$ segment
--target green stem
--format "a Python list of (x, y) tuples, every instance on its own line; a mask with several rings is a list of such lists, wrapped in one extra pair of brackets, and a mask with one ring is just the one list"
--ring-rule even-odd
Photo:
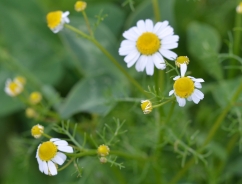
[(62, 167), (57, 170), (59, 171), (63, 170), (67, 167), (73, 162), (75, 158), (73, 158), (66, 163), (68, 164), (66, 164)]
[(88, 18), (84, 10), (83, 9), (82, 14), (85, 20), (89, 33), (91, 37), (94, 37), (93, 32), (91, 28), (90, 24), (88, 20)]
[[(241, 39), (241, 31), (237, 30), (237, 32), (236, 30), (234, 34), (233, 45), (233, 54), (235, 55), (239, 55), (240, 51)], [(236, 13), (235, 20), (235, 27), (239, 29), (242, 27), (242, 14), (238, 13)], [(229, 78), (233, 78), (238, 72), (239, 71), (233, 70), (229, 70), (228, 76)], [(231, 62), (231, 65), (235, 65), (237, 64), (236, 60), (233, 59)]]
[(97, 46), (109, 59), (127, 78), (137, 89), (147, 97), (149, 97), (148, 95), (134, 78), (129, 75), (126, 71), (118, 62), (102, 45), (95, 39), (87, 35), (81, 31), (72, 26), (65, 24), (66, 27), (76, 33), (89, 40)]
[(159, 5), (158, 0), (152, 0), (154, 14), (155, 20), (156, 22), (160, 21), (161, 18), (159, 9)]
[(160, 104), (152, 106), (154, 107), (152, 108), (156, 108), (161, 106), (169, 102), (174, 100), (176, 98), (174, 97), (173, 97), (168, 100)]
[[(237, 89), (227, 106), (225, 108), (216, 120), (209, 132), (208, 135), (203, 143), (201, 147), (198, 151), (198, 152), (202, 152), (202, 151), (206, 146), (212, 139), (215, 134), (229, 111), (232, 107), (242, 91), (242, 82), (239, 87)], [(185, 173), (195, 162), (195, 158), (194, 157), (190, 159), (185, 165), (174, 177), (171, 181), (170, 184), (172, 184), (177, 183), (177, 182)]]

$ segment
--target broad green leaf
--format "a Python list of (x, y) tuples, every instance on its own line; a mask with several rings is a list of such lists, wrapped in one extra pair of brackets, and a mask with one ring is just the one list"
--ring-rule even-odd
[[(188, 26), (187, 35), (188, 50), (193, 57), (198, 61), (200, 66), (203, 68), (204, 72), (206, 72), (218, 80), (223, 78), (222, 68), (219, 63), (218, 60), (218, 54), (220, 47), (221, 41), (219, 35), (215, 29), (209, 25), (196, 22), (193, 22)], [(195, 61), (190, 61), (193, 62)]]

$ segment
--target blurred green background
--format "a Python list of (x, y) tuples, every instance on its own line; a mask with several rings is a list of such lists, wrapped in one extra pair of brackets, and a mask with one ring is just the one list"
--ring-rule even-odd
[[(59, 114), (66, 119), (73, 117), (79, 124), (80, 129), (84, 132), (95, 134), (96, 129), (100, 129), (106, 123), (113, 123), (112, 116), (126, 121), (127, 135), (122, 137), (122, 143), (114, 148), (134, 153), (144, 152), (148, 154), (154, 143), (154, 131), (155, 119), (152, 114), (145, 117), (140, 109), (139, 99), (144, 98), (97, 48), (86, 40), (65, 29), (57, 34), (53, 34), (47, 26), (45, 17), (48, 12), (56, 10), (70, 11), (70, 24), (82, 30), (87, 31), (82, 15), (74, 11), (74, 0), (51, 0), (25, 0), (21, 1), (7, 0), (0, 0), (0, 90), (0, 140), (2, 144), (0, 151), (0, 183), (6, 184), (25, 183), (91, 183), (157, 183), (159, 173), (155, 173), (155, 169), (149, 162), (144, 164), (128, 159), (120, 158), (120, 162), (124, 162), (126, 168), (121, 170), (113, 166), (100, 164), (97, 158), (89, 157), (80, 159), (80, 165), (83, 169), (83, 177), (77, 178), (74, 166), (70, 166), (55, 177), (46, 176), (39, 172), (35, 154), (36, 148), (40, 141), (30, 139), (30, 128), (38, 122), (26, 118), (24, 112), (26, 107), (17, 99), (9, 97), (4, 93), (4, 88), (6, 79), (21, 75), (28, 79), (29, 90), (40, 90)], [(201, 101), (199, 105), (189, 104), (182, 109), (177, 106), (175, 110), (176, 117), (172, 117), (171, 127), (181, 135), (178, 130), (185, 130), (189, 136), (199, 129), (197, 144), (201, 143), (209, 130), (215, 119), (228, 102), (241, 80), (241, 72), (229, 80), (227, 66), (230, 66), (230, 60), (221, 59), (219, 53), (228, 53), (232, 40), (236, 14), (235, 9), (239, 1), (235, 0), (159, 0), (159, 8), (161, 15), (161, 20), (168, 20), (174, 31), (180, 37), (178, 49), (173, 50), (179, 55), (186, 55), (190, 58), (189, 71), (193, 77), (202, 78), (206, 81), (202, 90), (205, 94), (205, 99)], [(105, 17), (95, 31), (95, 36), (106, 49), (126, 68), (123, 58), (118, 55), (118, 49), (123, 38), (122, 33), (136, 24), (137, 20), (150, 18), (154, 20), (151, 0), (134, 0), (134, 12), (128, 4), (124, 6), (125, 0), (88, 0), (86, 12), (91, 23), (94, 27), (98, 16)], [(201, 162), (191, 168), (180, 183), (242, 183), (242, 160), (238, 142), (231, 155), (227, 155), (225, 145), (232, 134), (222, 128), (218, 132), (216, 136), (210, 145), (211, 156), (207, 158), (208, 166)], [(181, 161), (174, 152), (172, 145), (167, 145), (157, 164), (162, 168), (160, 174), (165, 177), (159, 183), (167, 183), (181, 168)], [(137, 73), (134, 67), (126, 70), (140, 82), (145, 91), (148, 85), (153, 86), (153, 78), (147, 76), (143, 73)], [(219, 162), (225, 163), (225, 168), (218, 179), (215, 173)], [(172, 86), (171, 81), (167, 76), (164, 92), (168, 93)], [(237, 107), (231, 111), (233, 121), (234, 112), (241, 111), (241, 95)], [(136, 102), (126, 102), (120, 99), (129, 98), (138, 98)], [(228, 128), (230, 120), (228, 116), (223, 126)], [(190, 121), (188, 129), (184, 128), (184, 123)], [(98, 121), (94, 121), (97, 116)]]

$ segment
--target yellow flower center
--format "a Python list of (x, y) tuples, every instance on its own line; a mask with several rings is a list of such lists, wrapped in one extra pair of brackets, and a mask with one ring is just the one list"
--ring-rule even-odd
[(44, 131), (44, 127), (40, 125), (36, 125), (32, 127), (31, 132), (32, 136), (36, 138), (38, 138), (42, 135)]
[(83, 1), (78, 1), (76, 2), (74, 7), (77, 12), (83, 11), (86, 7), (87, 3)]
[(190, 96), (193, 93), (194, 89), (194, 83), (190, 78), (186, 77), (182, 77), (182, 78), (177, 79), (174, 84), (174, 88), (176, 95), (182, 98), (186, 98)]
[(161, 44), (160, 40), (156, 34), (150, 32), (146, 32), (142, 34), (138, 39), (136, 43), (136, 46), (139, 52), (144, 55), (151, 55), (157, 52), (159, 49), (161, 45)]
[(107, 156), (108, 155), (110, 150), (108, 146), (104, 145), (100, 145), (98, 148), (98, 154), (101, 156)]
[(176, 60), (175, 64), (179, 67), (180, 67), (180, 64), (189, 64), (189, 58), (186, 56), (179, 56)]
[(39, 146), (39, 150), (38, 154), (41, 160), (46, 161), (48, 161), (54, 158), (57, 152), (57, 146), (52, 143), (54, 142), (48, 141), (43, 143), (42, 143), (40, 147)]
[(145, 114), (149, 114), (152, 110), (152, 103), (148, 100), (144, 100), (146, 101), (142, 101), (141, 104), (141, 108), (144, 113)]
[(19, 89), (19, 85), (17, 83), (13, 82), (12, 81), (9, 85), (9, 87), (10, 91), (14, 94), (17, 94)]
[(56, 27), (61, 23), (62, 17), (62, 11), (54, 11), (56, 12), (52, 12), (48, 13), (46, 19), (47, 17), (47, 23), (49, 28), (52, 29)]
[(13, 80), (16, 81), (22, 84), (23, 85), (25, 85), (26, 81), (26, 79), (24, 77), (20, 76), (17, 77)]
[(30, 94), (29, 100), (31, 104), (36, 104), (40, 102), (42, 98), (42, 95), (38, 92), (34, 92)]
[(35, 110), (31, 108), (27, 108), (25, 112), (27, 117), (30, 118), (34, 118), (38, 116)]

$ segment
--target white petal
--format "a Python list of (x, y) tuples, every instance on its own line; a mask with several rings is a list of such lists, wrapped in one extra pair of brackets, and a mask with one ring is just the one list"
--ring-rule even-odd
[(197, 82), (195, 82), (194, 85), (196, 88), (202, 88), (202, 87), (201, 83)]
[(194, 92), (191, 96), (192, 99), (195, 104), (198, 104), (200, 100), (199, 97), (198, 98)]
[(198, 79), (194, 78), (193, 81), (196, 82), (203, 82), (205, 81), (201, 78), (196, 78)]
[(161, 42), (163, 44), (169, 44), (177, 42), (179, 40), (179, 36), (175, 35), (171, 35), (173, 36), (168, 36), (162, 39)]
[(50, 141), (53, 142), (60, 140), (59, 138), (51, 138)]
[(136, 61), (136, 66), (135, 67), (138, 72), (144, 71), (146, 65), (148, 60), (148, 57), (144, 55), (141, 55), (137, 62)]
[(162, 30), (163, 29), (168, 26), (169, 22), (167, 21), (162, 21), (164, 22), (159, 22), (155, 24), (153, 31), (154, 33), (159, 34)]
[(136, 50), (136, 47), (121, 47), (119, 50), (119, 55), (121, 56), (125, 56), (133, 52), (136, 52), (137, 48)]
[(43, 161), (40, 160), (40, 159), (36, 159), (38, 160), (39, 170), (43, 173), (44, 170), (43, 165)]
[(48, 166), (50, 173), (52, 176), (57, 175), (57, 169), (55, 165), (52, 161), (48, 161)]
[(166, 65), (164, 60), (160, 53), (156, 53), (151, 56), (156, 67), (157, 68), (163, 70), (166, 68)]
[(136, 42), (135, 41), (125, 40), (124, 39), (121, 43), (121, 47), (127, 47), (134, 46), (135, 48)]
[(199, 99), (203, 99), (204, 97), (204, 95), (200, 90), (196, 89), (195, 88), (194, 92)]
[(151, 58), (151, 56), (148, 56), (148, 60), (146, 66), (146, 72), (148, 76), (149, 74), (151, 77), (154, 73), (154, 64)]
[[(64, 154), (63, 155), (62, 155), (60, 157), (60, 153), (60, 152), (57, 152), (56, 156), (51, 160), (59, 165), (62, 165), (64, 163), (66, 159), (66, 155), (65, 154), (62, 153), (61, 154)], [(65, 155), (65, 157), (63, 160), (63, 156), (64, 155)]]
[(175, 80), (176, 80), (180, 78), (180, 76), (177, 76), (172, 79)]
[(57, 155), (63, 159), (61, 160), (64, 160), (65, 161), (67, 157), (64, 153), (58, 152), (57, 151)]
[(178, 43), (173, 43), (171, 44), (162, 44), (161, 49), (165, 49), (168, 50), (169, 49), (173, 49), (178, 47)]
[(136, 41), (139, 35), (135, 32), (133, 28), (128, 29), (130, 30), (124, 32), (123, 35), (123, 37), (127, 39), (127, 40)]
[(153, 32), (153, 23), (150, 19), (146, 19), (145, 21), (146, 31), (149, 32)]
[(63, 11), (62, 17), (66, 17), (71, 13), (68, 11), (64, 12)]
[(170, 60), (175, 60), (177, 58), (177, 54), (169, 50), (163, 49), (162, 46), (159, 50), (160, 53), (166, 58)]
[(174, 34), (173, 29), (172, 27), (168, 26), (166, 28), (159, 33), (158, 37), (161, 39), (166, 38), (164, 37), (169, 36)]
[(138, 53), (135, 58), (134, 58), (127, 63), (127, 67), (129, 68), (133, 66), (140, 56), (140, 54)]
[(135, 52), (133, 52), (129, 53), (126, 57), (125, 55), (124, 61), (127, 63), (135, 61), (139, 58), (140, 54), (136, 49)]
[(70, 21), (68, 17), (64, 17), (63, 19), (65, 23), (70, 23)]
[(67, 147), (68, 143), (68, 142), (64, 140), (57, 140), (59, 141), (55, 141), (54, 144), (57, 145), (66, 145)]
[(43, 170), (46, 175), (49, 175), (48, 168), (46, 161), (41, 162), (43, 163)]
[(192, 97), (190, 96), (188, 97), (187, 98), (188, 101), (192, 101)]
[(145, 23), (143, 20), (139, 20), (137, 23), (137, 27), (142, 33), (145, 32), (146, 32)]
[(181, 77), (184, 77), (187, 70), (187, 65), (185, 64), (180, 64), (180, 67)]
[(177, 96), (176, 97), (177, 101), (180, 107), (184, 107), (186, 103), (186, 102), (185, 98), (181, 98)]
[(69, 153), (73, 153), (73, 148), (70, 146), (57, 146), (57, 149), (64, 152)]
[(173, 95), (174, 94), (174, 90), (172, 90), (169, 92), (169, 96)]

